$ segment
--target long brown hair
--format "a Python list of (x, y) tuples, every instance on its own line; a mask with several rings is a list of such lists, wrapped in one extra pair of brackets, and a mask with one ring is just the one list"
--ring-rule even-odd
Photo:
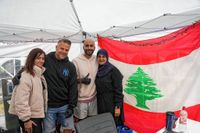
[(33, 76), (34, 76), (33, 68), (34, 64), (36, 58), (40, 56), (41, 54), (45, 54), (43, 55), (46, 56), (45, 52), (41, 49), (39, 48), (35, 48), (30, 51), (26, 60), (25, 67), (24, 66), (25, 71), (29, 73)]

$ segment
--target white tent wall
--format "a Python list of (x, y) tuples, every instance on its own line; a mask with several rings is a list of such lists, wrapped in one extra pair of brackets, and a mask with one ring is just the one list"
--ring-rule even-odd
[[(10, 60), (14, 60), (16, 59), (21, 61), (21, 65), (22, 67), (25, 63), (25, 60), (29, 52), (34, 48), (40, 48), (44, 50), (46, 54), (47, 53), (54, 51), (55, 51), (56, 45), (56, 43), (19, 43), (17, 44), (12, 44), (0, 46), (1, 51), (0, 54), (0, 66), (2, 66), (5, 62)], [(80, 46), (82, 46), (78, 43), (73, 43), (71, 46), (71, 48), (69, 54), (69, 59), (71, 60), (80, 54), (81, 52)], [(13, 75), (10, 75), (11, 77), (16, 73), (13, 73)], [(4, 69), (6, 69), (5, 67)]]

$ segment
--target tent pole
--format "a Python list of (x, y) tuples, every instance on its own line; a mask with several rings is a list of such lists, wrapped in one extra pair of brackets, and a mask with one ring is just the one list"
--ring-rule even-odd
[(82, 39), (83, 41), (86, 37), (86, 34), (83, 33), (87, 33), (83, 31), (83, 28), (80, 20), (78, 16), (78, 14), (76, 10), (74, 5), (73, 0), (70, 0), (71, 5), (77, 19), (82, 33)]

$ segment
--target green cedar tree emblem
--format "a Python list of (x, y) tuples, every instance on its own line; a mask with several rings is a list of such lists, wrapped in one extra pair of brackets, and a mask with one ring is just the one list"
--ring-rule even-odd
[(148, 100), (152, 100), (156, 98), (162, 97), (164, 95), (159, 94), (160, 90), (156, 88), (156, 83), (154, 83), (153, 79), (148, 76), (148, 74), (147, 74), (139, 67), (135, 73), (134, 73), (128, 78), (126, 86), (124, 90), (127, 93), (135, 97), (136, 99), (137, 104), (135, 105), (138, 107), (146, 109), (150, 109), (149, 108), (146, 104), (147, 99)]

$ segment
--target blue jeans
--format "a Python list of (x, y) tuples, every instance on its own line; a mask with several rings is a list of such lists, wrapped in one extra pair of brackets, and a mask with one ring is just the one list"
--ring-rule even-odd
[(68, 118), (64, 117), (67, 115), (65, 115), (67, 108), (68, 110), (68, 105), (64, 105), (64, 106), (56, 108), (48, 108), (44, 121), (44, 133), (49, 133), (55, 131), (56, 127), (56, 122), (59, 122), (61, 124), (61, 128), (64, 129), (71, 129), (75, 131), (74, 124), (73, 116), (72, 116)]

